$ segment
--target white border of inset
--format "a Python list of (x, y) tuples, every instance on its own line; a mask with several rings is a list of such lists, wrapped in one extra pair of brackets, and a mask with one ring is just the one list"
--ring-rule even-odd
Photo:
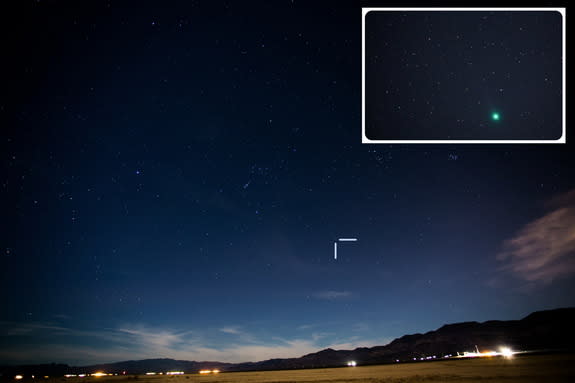
[[(505, 144), (514, 143), (527, 144), (550, 143), (555, 144), (566, 143), (566, 16), (566, 8), (545, 7), (533, 8), (431, 8), (411, 8), (407, 7), (385, 8), (371, 8), (362, 8), (362, 143), (374, 144), (378, 143), (389, 144), (404, 144), (408, 143), (435, 144)], [(365, 17), (371, 11), (558, 11), (562, 16), (562, 134), (560, 138), (556, 140), (372, 140), (368, 139), (365, 133)]]

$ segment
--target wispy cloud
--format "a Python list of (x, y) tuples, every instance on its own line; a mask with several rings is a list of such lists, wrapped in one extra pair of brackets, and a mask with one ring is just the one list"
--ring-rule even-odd
[(258, 343), (258, 341), (253, 335), (246, 331), (241, 328), (241, 326), (225, 326), (221, 328), (220, 327), (219, 331), (236, 337), (238, 341), (240, 341), (244, 343)]
[(313, 295), (316, 299), (331, 300), (335, 300), (349, 297), (353, 294), (349, 291), (341, 291), (327, 290), (325, 291), (320, 291), (313, 294)]
[(503, 249), (497, 256), (498, 260), (504, 263), (502, 269), (530, 283), (548, 283), (558, 278), (564, 277), (575, 273), (575, 189), (567, 193), (556, 197), (548, 204), (550, 211), (546, 214), (522, 227), (514, 237), (504, 242)]
[[(297, 357), (329, 347), (337, 349), (343, 349), (384, 343), (354, 336), (350, 337), (337, 337), (334, 333), (316, 332), (292, 338), (259, 338), (237, 326), (229, 326), (198, 331), (152, 327), (141, 324), (135, 325), (126, 324), (113, 329), (91, 330), (84, 330), (55, 326), (50, 323), (30, 323), (25, 325), (7, 322), (0, 322), (3, 337), (2, 344), (10, 347), (0, 347), (0, 361), (10, 363), (58, 362), (79, 365), (114, 362), (124, 360), (154, 358), (162, 357), (195, 361), (215, 360), (225, 362), (235, 362), (258, 361), (273, 358)], [(234, 335), (232, 342), (221, 343), (216, 341), (218, 332)], [(7, 341), (11, 336), (18, 340), (14, 342)], [(27, 337), (24, 342), (20, 341), (23, 336)]]
[(150, 350), (154, 350), (163, 355), (172, 351), (184, 349), (192, 342), (196, 342), (199, 340), (194, 338), (194, 331), (175, 331), (167, 329), (152, 328), (141, 325), (136, 326), (125, 326), (116, 330), (123, 337), (124, 341), (140, 345)]
[(44, 322), (38, 321), (34, 322), (20, 323), (5, 321), (0, 321), (0, 334), (4, 336), (25, 336), (32, 335), (36, 336), (40, 333), (49, 334), (56, 336), (64, 336), (87, 337), (93, 336), (98, 337), (102, 336), (103, 332), (99, 331), (90, 331), (75, 329), (54, 324), (53, 322)]
[(233, 334), (237, 335), (241, 334), (241, 332), (237, 326), (227, 326), (219, 329), (221, 330), (219, 331), (229, 334)]

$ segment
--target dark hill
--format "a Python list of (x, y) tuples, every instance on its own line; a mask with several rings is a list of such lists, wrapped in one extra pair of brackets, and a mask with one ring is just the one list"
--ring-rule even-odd
[(572, 324), (575, 323), (575, 307), (555, 310), (536, 312), (529, 315), (522, 320), (474, 322), (465, 322), (445, 325), (437, 330), (421, 334), (406, 335), (393, 341), (387, 345), (368, 348), (358, 348), (354, 350), (337, 350), (327, 349), (298, 358), (280, 359), (236, 365), (232, 369), (283, 369), (343, 366), (351, 359), (363, 364), (393, 363), (397, 360), (407, 361), (423, 357), (436, 355), (438, 357), (465, 351), (473, 351), (476, 345), (481, 350), (495, 350), (504, 345), (516, 350), (572, 350), (575, 339), (575, 330)]

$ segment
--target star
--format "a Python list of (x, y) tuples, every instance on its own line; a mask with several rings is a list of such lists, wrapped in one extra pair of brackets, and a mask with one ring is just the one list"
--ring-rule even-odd
[(492, 120), (495, 121), (499, 121), (500, 119), (500, 114), (497, 112), (493, 112), (491, 115)]

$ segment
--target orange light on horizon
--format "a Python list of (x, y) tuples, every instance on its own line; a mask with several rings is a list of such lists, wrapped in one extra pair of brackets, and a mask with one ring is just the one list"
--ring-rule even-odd
[(207, 370), (201, 370), (200, 369), (199, 374), (216, 374), (220, 373), (220, 370), (218, 369), (209, 370), (205, 369)]
[(92, 376), (97, 377), (107, 376), (108, 374), (105, 373), (100, 371), (101, 372), (97, 372), (90, 375)]

